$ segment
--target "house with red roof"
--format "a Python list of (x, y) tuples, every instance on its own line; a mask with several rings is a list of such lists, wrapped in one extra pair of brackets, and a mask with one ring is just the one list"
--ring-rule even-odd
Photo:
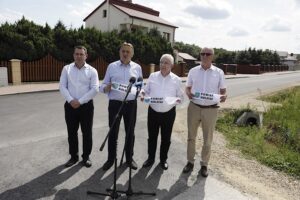
[(156, 28), (166, 39), (172, 43), (174, 42), (175, 31), (178, 27), (167, 21), (159, 17), (160, 12), (148, 7), (134, 3), (130, 0), (125, 1), (121, 0), (105, 0), (87, 16), (84, 20), (86, 28), (91, 28), (93, 27), (103, 32), (108, 32), (114, 30), (121, 31), (126, 30), (130, 31), (134, 31), (138, 29), (144, 31), (142, 32), (147, 32), (153, 28)]

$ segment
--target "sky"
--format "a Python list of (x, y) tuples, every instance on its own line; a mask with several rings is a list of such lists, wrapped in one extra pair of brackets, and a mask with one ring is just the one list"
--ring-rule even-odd
[[(179, 27), (175, 33), (175, 41), (193, 44), (203, 47), (223, 48), (229, 50), (242, 50), (250, 48), (276, 50), (279, 51), (287, 51), (290, 53), (300, 53), (300, 0), (253, 0), (249, 1), (243, 0), (142, 0), (131, 0), (135, 3), (149, 7), (160, 12), (160, 17)], [(0, 0), (0, 23), (7, 21), (12, 24), (23, 16), (27, 19), (31, 20), (38, 24), (43, 25), (47, 22), (52, 28), (60, 20), (69, 28), (77, 28), (84, 24), (83, 19), (98, 6), (104, 1), (100, 0), (88, 0), (84, 1), (74, 0)]]

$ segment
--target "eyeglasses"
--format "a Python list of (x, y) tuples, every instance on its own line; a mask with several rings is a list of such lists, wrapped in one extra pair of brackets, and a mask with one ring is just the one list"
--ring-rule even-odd
[(205, 56), (203, 55), (207, 56), (211, 56), (213, 54), (211, 53), (200, 53), (201, 56)]

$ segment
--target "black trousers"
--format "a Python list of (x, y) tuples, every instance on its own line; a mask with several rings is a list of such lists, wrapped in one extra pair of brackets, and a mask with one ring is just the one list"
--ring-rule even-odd
[[(125, 102), (122, 111), (120, 112), (120, 116), (115, 123), (115, 124), (108, 138), (108, 160), (110, 161), (114, 161), (116, 154), (116, 142), (118, 139), (119, 128), (121, 119), (123, 118), (125, 127), (126, 138), (125, 149), (126, 160), (129, 161), (131, 156), (133, 155), (134, 143), (135, 138), (134, 131), (136, 121), (137, 107), (137, 101), (135, 100), (131, 100), (133, 101), (129, 101)], [(122, 103), (122, 101), (114, 100), (110, 100), (108, 109), (109, 115), (109, 127), (111, 128), (112, 125), (116, 117), (118, 111)], [(131, 137), (132, 135), (132, 139), (128, 139), (130, 135)], [(132, 153), (130, 156), (130, 149)]]
[(84, 159), (88, 159), (92, 149), (92, 128), (93, 124), (94, 108), (93, 102), (91, 99), (89, 102), (80, 106), (79, 108), (75, 109), (67, 102), (64, 104), (65, 114), (65, 119), (67, 126), (68, 133), (69, 153), (73, 158), (78, 158), (78, 133), (79, 125), (80, 125), (82, 133), (83, 139), (83, 151), (82, 158)]
[(159, 129), (161, 129), (161, 135), (160, 156), (160, 161), (166, 161), (168, 157), (168, 153), (171, 142), (171, 138), (172, 130), (174, 122), (176, 115), (176, 107), (174, 106), (170, 111), (163, 113), (154, 111), (149, 105), (148, 110), (148, 123), (147, 121), (148, 129), (148, 158), (154, 160), (157, 146), (157, 140), (159, 132)]

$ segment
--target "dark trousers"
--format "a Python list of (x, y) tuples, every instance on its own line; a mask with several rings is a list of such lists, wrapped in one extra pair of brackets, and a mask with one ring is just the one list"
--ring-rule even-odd
[[(116, 154), (116, 142), (118, 138), (119, 129), (121, 118), (123, 117), (125, 128), (126, 138), (125, 145), (125, 150), (126, 160), (129, 161), (130, 159), (130, 150), (131, 152), (131, 156), (133, 155), (134, 143), (135, 138), (134, 134), (134, 130), (136, 121), (137, 107), (137, 101), (135, 100), (125, 102), (123, 108), (120, 113), (120, 115), (118, 119), (116, 119), (116, 116), (122, 103), (122, 101), (112, 100), (110, 100), (108, 109), (109, 115), (109, 127), (111, 128), (113, 123), (115, 119), (117, 120), (114, 126), (110, 133), (108, 140), (108, 160), (110, 161), (114, 161)], [(133, 138), (129, 138), (130, 135)]]
[(176, 115), (176, 107), (174, 106), (170, 111), (163, 113), (154, 111), (149, 105), (148, 112), (148, 123), (147, 121), (148, 129), (148, 158), (154, 160), (156, 151), (158, 134), (159, 133), (159, 129), (161, 129), (161, 135), (160, 156), (160, 161), (166, 161), (168, 157), (168, 153), (171, 142), (171, 138), (172, 130), (174, 122)]
[(83, 139), (83, 151), (82, 158), (84, 159), (88, 159), (92, 149), (92, 128), (93, 124), (94, 108), (93, 102), (92, 100), (87, 103), (80, 106), (79, 108), (75, 109), (67, 102), (66, 102), (64, 106), (65, 112), (65, 119), (67, 126), (68, 134), (69, 152), (72, 158), (78, 158), (78, 133), (79, 125), (80, 125), (82, 133)]

